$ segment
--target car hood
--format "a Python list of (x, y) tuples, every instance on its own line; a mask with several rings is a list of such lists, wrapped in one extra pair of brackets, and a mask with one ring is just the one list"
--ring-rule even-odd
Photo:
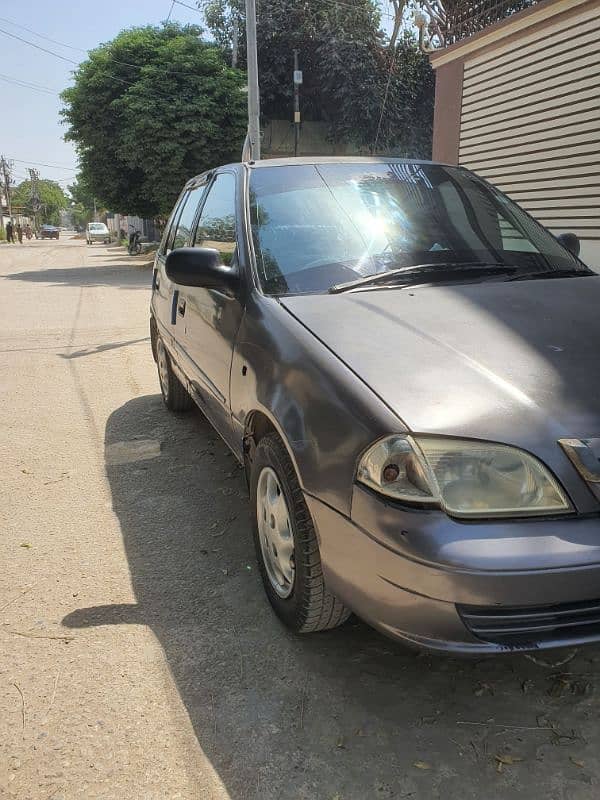
[(512, 443), (539, 453), (552, 445), (555, 456), (557, 438), (600, 436), (600, 277), (587, 277), (509, 282), (499, 281), (468, 284), (371, 290), (340, 294), (283, 297), (281, 303), (372, 389), (413, 432), (457, 435)]

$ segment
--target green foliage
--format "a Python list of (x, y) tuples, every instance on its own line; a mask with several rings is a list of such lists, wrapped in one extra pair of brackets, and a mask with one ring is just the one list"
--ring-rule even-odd
[(74, 184), (69, 185), (68, 189), (75, 204), (71, 208), (74, 226), (83, 227), (94, 218), (94, 196), (82, 175), (78, 175)]
[[(430, 157), (431, 150), (434, 80), (427, 56), (420, 52), (416, 42), (409, 34), (400, 35), (392, 48), (380, 29), (378, 5), (372, 0), (347, 0), (339, 4), (326, 0), (271, 0), (260, 5), (257, 35), (262, 116), (267, 119), (292, 119), (293, 95), (292, 74), (294, 49), (298, 49), (304, 80), (301, 91), (302, 119), (327, 121), (332, 141), (350, 142), (368, 151), (392, 151), (399, 155)], [(207, 22), (217, 42), (230, 53), (234, 29), (238, 30), (240, 63), (245, 63), (244, 0), (211, 0), (204, 6)]]
[[(69, 200), (58, 183), (50, 180), (38, 180), (37, 187), (40, 200), (39, 222), (56, 225), (60, 224), (60, 211), (68, 206)], [(19, 184), (13, 192), (12, 197), (13, 206), (23, 206), (25, 214), (31, 218), (35, 216), (32, 204), (32, 185), (29, 179)]]
[(185, 181), (195, 174), (228, 161), (239, 159), (246, 128), (246, 97), (242, 90), (245, 83), (243, 73), (227, 66), (219, 48), (200, 39), (201, 31), (198, 27), (166, 24), (160, 27), (149, 26), (124, 30), (112, 41), (94, 50), (75, 72), (75, 85), (61, 93), (65, 106), (62, 114), (69, 127), (65, 138), (76, 143), (81, 165), (80, 182), (110, 210), (148, 217), (165, 216), (170, 210)]

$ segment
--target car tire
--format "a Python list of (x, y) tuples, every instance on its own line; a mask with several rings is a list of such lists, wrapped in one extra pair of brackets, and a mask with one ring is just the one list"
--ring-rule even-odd
[(160, 388), (164, 403), (169, 410), (175, 412), (183, 412), (188, 411), (193, 407), (194, 403), (190, 395), (185, 387), (178, 378), (173, 371), (168, 353), (160, 337), (157, 342), (157, 365), (159, 377)]
[[(347, 620), (351, 612), (327, 588), (325, 584), (316, 532), (293, 465), (285, 446), (277, 434), (268, 434), (260, 440), (255, 450), (250, 472), (250, 495), (252, 506), (252, 525), (257, 559), (266, 594), (275, 612), (288, 627), (299, 633), (311, 633), (337, 627)], [(287, 556), (290, 546), (287, 531), (291, 540), (292, 553), (288, 560)], [(281, 525), (287, 511), (288, 522)]]

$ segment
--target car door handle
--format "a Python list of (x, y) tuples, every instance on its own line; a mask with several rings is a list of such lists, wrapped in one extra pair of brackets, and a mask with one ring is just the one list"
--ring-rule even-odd
[(178, 302), (177, 307), (178, 314), (183, 317), (185, 315), (186, 305), (186, 300), (181, 298)]

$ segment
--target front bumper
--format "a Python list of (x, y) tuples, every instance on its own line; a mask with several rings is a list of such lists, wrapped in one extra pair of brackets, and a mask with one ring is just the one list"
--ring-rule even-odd
[(426, 648), (466, 655), (544, 649), (600, 642), (600, 518), (596, 516), (514, 521), (465, 523), (450, 519), (439, 511), (409, 511), (388, 503), (362, 487), (354, 488), (351, 520), (311, 496), (305, 497), (317, 529), (325, 577), (330, 590), (360, 617), (389, 636)]

